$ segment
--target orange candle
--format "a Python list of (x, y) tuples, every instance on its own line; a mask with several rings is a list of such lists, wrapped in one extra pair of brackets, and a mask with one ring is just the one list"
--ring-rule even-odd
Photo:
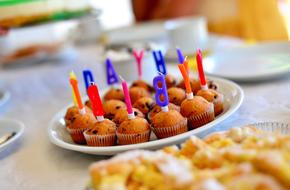
[(70, 83), (72, 87), (76, 100), (78, 106), (80, 110), (84, 110), (84, 106), (82, 102), (78, 86), (78, 82), (73, 71), (70, 74)]
[(178, 64), (179, 69), (183, 77), (185, 85), (186, 91), (187, 95), (188, 94), (192, 93), (192, 91), (189, 78), (188, 75), (188, 73), (184, 65), (185, 64)]

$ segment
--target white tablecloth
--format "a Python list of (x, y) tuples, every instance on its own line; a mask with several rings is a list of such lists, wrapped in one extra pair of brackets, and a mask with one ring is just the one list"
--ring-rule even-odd
[[(19, 141), (0, 153), (0, 190), (25, 189), (25, 190), (36, 189), (48, 190), (55, 189), (72, 189), (78, 190), (84, 188), (89, 179), (88, 166), (94, 161), (106, 158), (94, 156), (66, 150), (60, 148), (50, 143), (47, 134), (47, 127), (50, 120), (56, 112), (71, 101), (71, 93), (68, 78), (69, 71), (73, 69), (77, 72), (79, 79), (81, 79), (81, 69), (85, 67), (92, 68), (97, 82), (101, 88), (105, 88), (105, 76), (101, 64), (96, 61), (99, 58), (97, 54), (98, 50), (96, 47), (78, 48), (78, 55), (76, 59), (65, 62), (64, 61), (36, 66), (30, 66), (19, 69), (7, 69), (0, 71), (0, 84), (10, 91), (12, 96), (10, 101), (4, 108), (0, 108), (0, 115), (22, 121), (26, 126), (24, 135)], [(257, 83), (240, 84), (245, 92), (245, 99), (240, 109), (232, 116), (218, 126), (213, 130), (222, 130), (234, 126), (260, 121), (273, 121), (290, 122), (290, 76), (282, 79)]]

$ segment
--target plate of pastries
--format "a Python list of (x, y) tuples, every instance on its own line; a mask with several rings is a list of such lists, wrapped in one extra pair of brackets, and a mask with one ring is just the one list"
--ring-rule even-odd
[[(200, 133), (213, 127), (232, 115), (240, 106), (244, 97), (242, 89), (235, 83), (225, 79), (212, 77), (206, 80), (202, 68), (201, 54), (197, 54), (197, 59), (199, 63), (199, 79), (192, 76), (188, 70), (188, 63), (186, 60), (178, 65), (182, 77), (176, 77), (171, 74), (164, 72), (164, 65), (158, 69), (159, 73), (152, 81), (147, 81), (140, 78), (128, 84), (122, 77), (120, 83), (107, 87), (109, 88), (99, 90), (96, 83), (90, 81), (86, 82), (87, 91), (88, 97), (80, 97), (76, 77), (72, 72), (70, 79), (74, 96), (75, 103), (65, 107), (54, 116), (49, 125), (48, 132), (51, 142), (63, 148), (90, 154), (103, 155), (113, 155), (122, 152), (135, 149), (158, 149), (162, 147), (181, 143), (192, 135)], [(108, 76), (108, 81), (119, 81), (116, 75)], [(111, 70), (113, 68), (111, 62), (107, 61)]]
[(290, 125), (284, 123), (269, 122), (232, 128), (227, 131), (213, 133), (202, 139), (195, 136), (191, 136), (183, 143), (179, 147), (175, 145), (166, 147), (157, 151), (137, 150), (125, 152), (107, 160), (96, 162), (89, 167), (89, 171), (91, 178), (87, 189), (93, 190), (112, 189), (149, 189), (188, 190), (192, 189), (209, 190), (243, 190), (247, 189), (256, 190), (262, 189), (273, 190), (283, 190), (290, 189), (290, 177), (289, 173), (290, 169)]

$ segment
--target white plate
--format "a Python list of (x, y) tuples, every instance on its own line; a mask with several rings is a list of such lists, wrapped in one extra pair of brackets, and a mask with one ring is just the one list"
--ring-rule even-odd
[[(68, 106), (63, 109), (54, 116), (49, 125), (48, 130), (48, 134), (51, 142), (60, 147), (71, 150), (90, 154), (103, 155), (112, 155), (126, 151), (136, 149), (148, 149), (152, 150), (162, 148), (162, 147), (180, 143), (182, 142), (192, 135), (194, 135), (214, 127), (216, 125), (232, 115), (240, 106), (244, 98), (244, 94), (241, 88), (236, 84), (230, 81), (224, 79), (218, 78), (210, 78), (213, 80), (219, 85), (219, 90), (224, 96), (225, 103), (224, 106), (225, 108), (223, 113), (218, 116), (215, 120), (199, 128), (171, 137), (159, 140), (154, 140), (149, 142), (137, 144), (129, 145), (116, 146), (106, 147), (91, 147), (84, 145), (77, 145), (72, 141), (70, 136), (65, 127), (64, 120), (63, 118), (66, 112)], [(100, 92), (102, 96), (107, 89)]]
[(20, 122), (15, 120), (5, 119), (1, 118), (3, 119), (0, 119), (0, 137), (9, 133), (16, 132), (16, 133), (13, 137), (4, 143), (2, 144), (0, 144), (0, 152), (2, 151), (6, 148), (11, 144), (14, 142), (23, 134), (24, 130), (24, 124)]
[(10, 92), (2, 90), (0, 90), (0, 108), (6, 103), (9, 101), (10, 97)]
[(204, 68), (206, 73), (215, 76), (224, 77), (232, 80), (239, 81), (258, 81), (270, 79), (283, 76), (290, 73), (290, 42), (276, 42), (274, 43), (264, 43), (257, 45), (235, 48), (218, 52), (204, 59)]

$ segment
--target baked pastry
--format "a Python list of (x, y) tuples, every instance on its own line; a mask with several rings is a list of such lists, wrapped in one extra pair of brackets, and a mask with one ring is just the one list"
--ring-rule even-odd
[(183, 160), (176, 158), (173, 156), (160, 151), (156, 152), (153, 152), (141, 150), (136, 150), (117, 155), (111, 159), (95, 163), (90, 166), (91, 183), (90, 188), (93, 190), (118, 189), (126, 189), (130, 190), (137, 189), (150, 189), (154, 190), (159, 189), (169, 190), (178, 189), (182, 189), (187, 190), (193, 179), (193, 175), (190, 169), (190, 162), (187, 160)]
[(149, 141), (150, 135), (150, 127), (146, 119), (138, 117), (134, 117), (136, 118), (126, 120), (122, 122), (119, 126), (117, 130), (117, 136), (119, 144), (123, 145), (130, 144), (134, 144), (141, 143)]
[[(75, 118), (75, 116), (80, 114), (80, 109), (76, 106), (72, 106), (68, 108), (64, 117), (65, 122), (66, 126), (70, 125), (71, 123)], [(86, 112), (91, 113), (92, 113), (92, 111), (89, 107), (85, 106), (85, 108)]]
[(104, 100), (106, 101), (114, 99), (117, 100), (124, 101), (124, 94), (122, 90), (117, 88), (111, 88), (104, 96)]
[(86, 144), (86, 141), (84, 137), (83, 132), (88, 129), (91, 128), (96, 121), (96, 119), (92, 113), (88, 112), (84, 113), (86, 114), (78, 114), (72, 119), (70, 124), (66, 127), (67, 130), (70, 134), (73, 141), (78, 144)]
[(94, 109), (93, 108), (92, 102), (90, 100), (86, 100), (88, 101), (85, 101), (85, 106), (91, 109), (90, 110)]
[(85, 131), (84, 132), (84, 136), (88, 145), (91, 146), (112, 146), (115, 144), (116, 140), (116, 124), (110, 120), (106, 119), (102, 120), (104, 121), (99, 121), (95, 122), (93, 126)]
[(155, 103), (153, 99), (149, 97), (144, 97), (139, 99), (134, 103), (133, 107), (138, 109), (139, 110), (146, 116), (147, 116), (147, 115), (153, 108), (155, 104)]
[(200, 96), (194, 96), (193, 98), (189, 99), (185, 99), (182, 103), (180, 107), (180, 113), (185, 117), (188, 119), (188, 128), (190, 129), (194, 129), (206, 124), (213, 120), (214, 120), (214, 108), (213, 104), (207, 101), (207, 100)]
[(110, 101), (105, 101), (103, 104), (103, 106), (105, 114), (105, 118), (112, 119), (113, 119), (118, 110), (122, 109), (126, 109), (126, 104), (123, 102), (119, 100), (108, 100)]
[(175, 87), (171, 87), (173, 88), (170, 88), (167, 90), (168, 94), (169, 102), (170, 102), (176, 105), (180, 106), (183, 100), (185, 100), (186, 96), (186, 95), (185, 91), (181, 88)]
[(131, 86), (131, 88), (134, 87), (139, 87), (143, 88), (149, 92), (153, 92), (154, 90), (154, 88), (150, 85), (144, 81), (142, 80), (137, 80), (133, 82)]
[(212, 102), (214, 104), (214, 108), (215, 116), (216, 116), (222, 113), (223, 112), (224, 104), (223, 106), (224, 102), (223, 94), (220, 93), (215, 90), (209, 89), (202, 89), (198, 91), (196, 95), (205, 98), (208, 102)]
[(182, 116), (178, 111), (174, 110), (170, 110), (166, 111), (161, 111), (155, 115), (152, 119), (151, 126), (153, 131), (157, 137), (158, 138), (160, 139), (165, 138), (183, 133), (187, 131), (187, 119)]
[[(119, 125), (124, 121), (128, 119), (128, 114), (127, 109), (121, 109), (117, 111), (114, 118), (113, 117), (113, 121), (117, 124), (115, 125)], [(136, 117), (145, 118), (144, 114), (142, 112), (135, 108), (133, 108), (133, 112), (135, 116)]]
[(250, 126), (246, 126), (241, 128), (233, 128), (226, 132), (222, 132), (215, 133), (207, 137), (203, 140), (193, 136), (181, 145), (180, 149), (176, 146), (167, 147), (160, 151), (153, 152), (149, 151), (130, 151), (116, 156), (108, 160), (95, 163), (90, 166), (91, 184), (91, 188), (100, 190), (107, 189), (149, 189), (156, 190), (160, 189), (177, 190), (190, 190), (194, 189), (209, 190), (243, 190), (247, 189), (256, 190), (265, 189), (270, 190), (283, 190), (290, 189), (290, 178), (289, 174), (290, 168), (289, 164), (290, 158), (289, 144), (290, 142), (290, 136), (260, 131)]
[(173, 76), (169, 74), (168, 73), (165, 77), (165, 80), (167, 88), (169, 88), (173, 87), (177, 85), (177, 81), (174, 76)]
[(143, 88), (139, 87), (131, 87), (129, 90), (129, 92), (132, 104), (133, 104), (139, 99), (145, 97), (151, 97), (149, 92)]
[[(191, 77), (190, 76), (190, 80), (191, 88), (192, 89), (194, 96), (201, 88), (200, 81)], [(217, 90), (218, 88), (218, 86), (215, 82), (211, 80), (207, 80), (207, 84), (209, 89)], [(183, 89), (185, 89), (185, 87), (184, 80), (183, 80), (176, 86)]]
[[(150, 122), (154, 116), (161, 111), (162, 111), (161, 107), (156, 104), (153, 108), (148, 114), (148, 118)], [(174, 104), (170, 103), (168, 105), (168, 109), (171, 110), (175, 110), (179, 112), (180, 111), (180, 107)]]

